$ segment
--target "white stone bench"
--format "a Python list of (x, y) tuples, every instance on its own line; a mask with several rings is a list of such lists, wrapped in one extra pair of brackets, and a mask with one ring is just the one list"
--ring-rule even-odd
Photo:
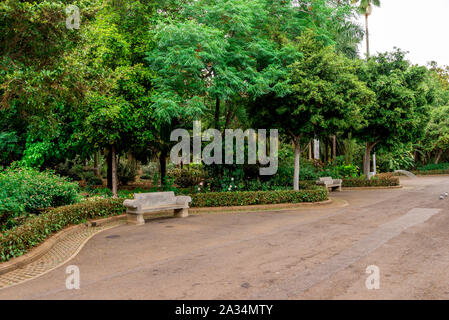
[(331, 191), (334, 189), (337, 189), (340, 193), (342, 190), (342, 180), (340, 179), (332, 179), (332, 177), (323, 177), (316, 181), (317, 186), (318, 185), (323, 185)]
[(138, 193), (134, 194), (134, 199), (130, 200), (130, 199), (125, 200), (123, 204), (127, 209), (127, 222), (131, 224), (141, 225), (145, 223), (143, 216), (146, 213), (174, 210), (174, 216), (183, 218), (188, 216), (188, 212), (189, 204), (192, 200), (190, 196), (175, 196), (174, 192), (155, 192), (153, 193)]

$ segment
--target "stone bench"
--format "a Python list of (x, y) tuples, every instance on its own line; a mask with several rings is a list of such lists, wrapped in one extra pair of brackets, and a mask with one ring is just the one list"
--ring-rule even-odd
[(332, 177), (323, 177), (316, 181), (317, 186), (318, 185), (321, 185), (326, 187), (327, 188), (331, 191), (334, 189), (337, 189), (340, 193), (342, 190), (342, 180), (340, 179), (332, 179)]
[(190, 196), (175, 196), (174, 192), (155, 192), (153, 193), (138, 193), (134, 194), (134, 199), (130, 200), (130, 199), (125, 200), (123, 204), (127, 209), (127, 222), (131, 224), (141, 225), (145, 223), (143, 216), (146, 213), (166, 211), (174, 210), (175, 217), (181, 217), (183, 218), (188, 216), (188, 212), (189, 204), (192, 200)]

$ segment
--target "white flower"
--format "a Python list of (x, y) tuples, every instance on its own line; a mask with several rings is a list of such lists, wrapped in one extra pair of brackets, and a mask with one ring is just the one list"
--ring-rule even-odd
[(231, 181), (234, 181), (234, 178), (232, 176)]
[(204, 185), (203, 184), (203, 182), (200, 182), (200, 186)]

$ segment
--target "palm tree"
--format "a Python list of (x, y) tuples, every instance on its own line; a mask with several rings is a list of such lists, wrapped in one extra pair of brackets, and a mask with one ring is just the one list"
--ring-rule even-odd
[(369, 44), (369, 36), (368, 17), (371, 15), (373, 6), (381, 7), (380, 6), (380, 0), (352, 0), (352, 4), (357, 4), (359, 13), (365, 16), (366, 37), (367, 57), (368, 59), (370, 55)]

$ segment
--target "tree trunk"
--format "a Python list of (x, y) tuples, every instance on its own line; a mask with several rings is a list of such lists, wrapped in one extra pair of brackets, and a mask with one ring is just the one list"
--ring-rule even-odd
[(118, 198), (117, 192), (118, 190), (118, 185), (117, 168), (116, 149), (115, 144), (111, 146), (112, 167), (112, 191), (113, 197), (114, 199)]
[(371, 151), (373, 147), (375, 144), (368, 142), (366, 144), (364, 157), (363, 160), (363, 173), (368, 180), (369, 178), (369, 173), (371, 172), (370, 168), (371, 162), (370, 157)]
[(166, 177), (166, 166), (167, 152), (164, 148), (161, 152), (159, 160), (160, 164), (160, 177), (161, 185), (163, 185), (165, 177)]
[(367, 56), (367, 60), (370, 56), (370, 52), (369, 39), (369, 34), (368, 17), (370, 15), (366, 14), (365, 13), (365, 18), (366, 34), (366, 42), (367, 54), (366, 52)]
[(215, 109), (214, 121), (215, 123), (215, 129), (220, 130), (219, 126), (220, 108), (220, 100), (217, 96), (216, 100)]
[(308, 156), (310, 162), (312, 159), (312, 140), (310, 140), (308, 146), (309, 150), (309, 154)]
[(300, 155), (301, 151), (299, 138), (298, 140), (297, 138), (294, 142), (295, 157), (294, 174), (294, 180), (293, 182), (294, 190), (299, 190), (299, 180), (300, 160)]
[(234, 114), (232, 109), (230, 105), (229, 110), (226, 117), (225, 128), (224, 126), (223, 132), (224, 132), (226, 131), (224, 130), (228, 128), (230, 124)]
[(94, 158), (94, 166), (93, 170), (95, 175), (99, 177), (101, 177), (99, 166), (99, 151), (97, 151), (96, 153), (95, 151)]
[(112, 189), (112, 153), (111, 148), (109, 148), (106, 159), (107, 165), (107, 186), (111, 191)]
[(337, 156), (337, 140), (336, 135), (333, 135), (332, 138), (332, 157), (334, 161), (336, 160)]
[(443, 153), (443, 150), (439, 150), (436, 156), (435, 160), (435, 164), (438, 164)]

